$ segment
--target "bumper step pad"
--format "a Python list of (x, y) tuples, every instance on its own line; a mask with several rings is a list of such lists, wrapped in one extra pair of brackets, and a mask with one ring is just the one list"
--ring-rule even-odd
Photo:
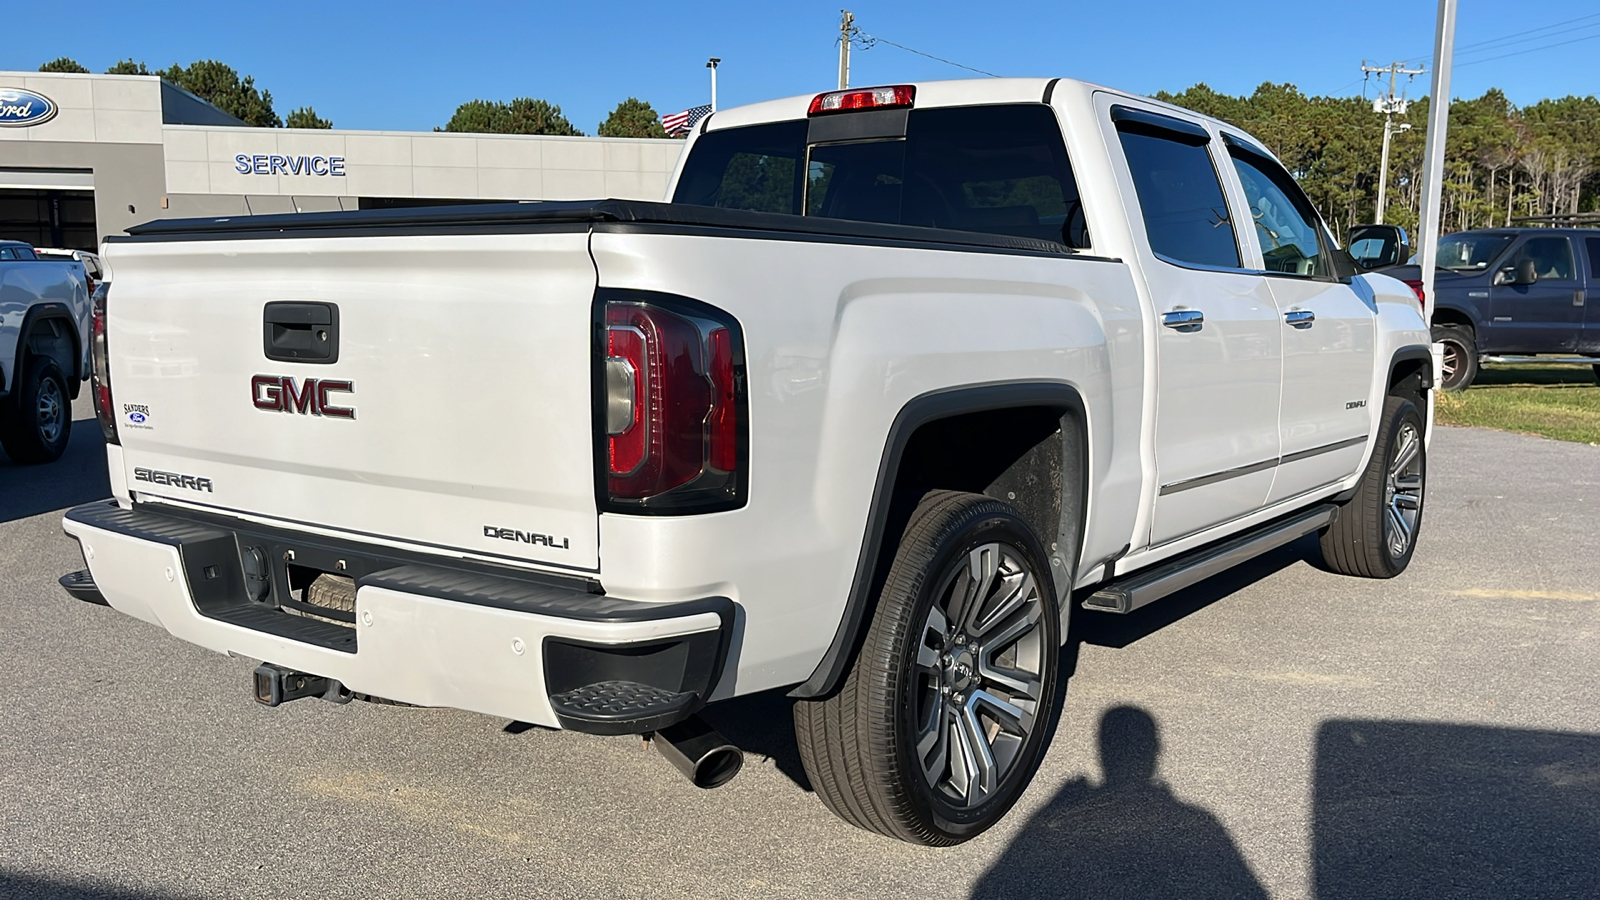
[(64, 590), (74, 598), (82, 601), (99, 605), (109, 605), (99, 591), (90, 570), (85, 569), (66, 574), (59, 578), (58, 582)]
[(552, 707), (563, 728), (594, 734), (635, 734), (653, 731), (683, 719), (696, 703), (698, 696), (694, 691), (676, 692), (631, 681), (604, 681), (549, 696)]

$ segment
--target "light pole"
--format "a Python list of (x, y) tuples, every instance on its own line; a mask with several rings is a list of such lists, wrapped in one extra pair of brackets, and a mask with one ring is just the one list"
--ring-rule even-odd
[(711, 57), (705, 66), (710, 69), (711, 83), (711, 102), (710, 104), (712, 112), (716, 112), (717, 104), (716, 75), (718, 66), (721, 58)]
[(1421, 214), (1420, 276), (1424, 284), (1424, 307), (1429, 319), (1434, 305), (1434, 275), (1441, 222), (1442, 181), (1450, 99), (1450, 87), (1457, 0), (1439, 0), (1434, 53), (1433, 71), (1426, 138)]

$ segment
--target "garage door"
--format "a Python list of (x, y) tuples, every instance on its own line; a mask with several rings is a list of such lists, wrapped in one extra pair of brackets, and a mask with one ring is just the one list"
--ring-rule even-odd
[(98, 231), (96, 226), (92, 171), (82, 170), (17, 169), (0, 168), (0, 239), (20, 240), (36, 246), (96, 250), (98, 241)]

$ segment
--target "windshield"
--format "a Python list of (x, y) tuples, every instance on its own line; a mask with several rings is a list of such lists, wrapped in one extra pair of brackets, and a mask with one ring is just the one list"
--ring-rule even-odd
[(1449, 236), (1439, 242), (1437, 266), (1457, 271), (1477, 271), (1486, 269), (1513, 239), (1513, 235), (1489, 233), (1485, 234), (1461, 234)]

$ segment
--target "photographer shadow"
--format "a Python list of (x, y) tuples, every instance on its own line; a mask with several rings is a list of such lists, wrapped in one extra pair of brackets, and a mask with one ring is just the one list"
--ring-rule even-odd
[(1267, 895), (1220, 822), (1205, 809), (1183, 801), (1156, 775), (1160, 744), (1157, 722), (1143, 709), (1121, 705), (1104, 712), (1099, 726), (1099, 752), (1104, 778), (1100, 786), (1080, 777), (1063, 786), (1050, 803), (1033, 815), (998, 861), (983, 875), (971, 895), (976, 900), (995, 898), (1263, 898)]

